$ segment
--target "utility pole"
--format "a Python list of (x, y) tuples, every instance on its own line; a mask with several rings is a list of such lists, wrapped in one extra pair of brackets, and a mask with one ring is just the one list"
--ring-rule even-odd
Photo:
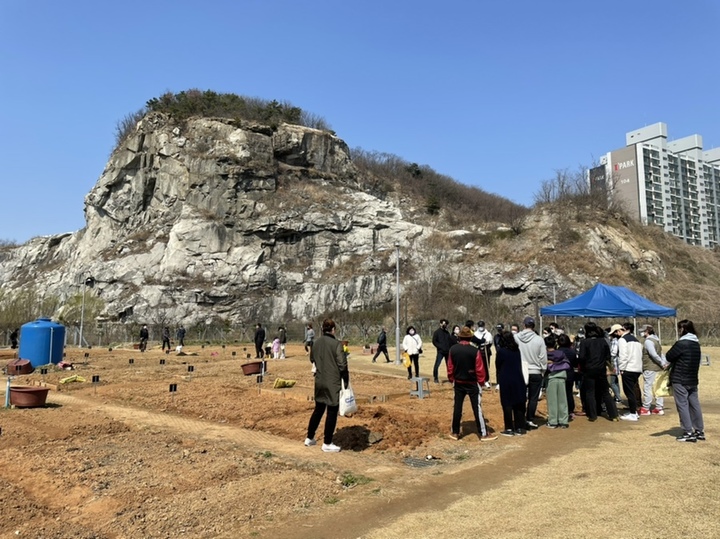
[(400, 341), (400, 267), (400, 244), (395, 242), (396, 254), (396, 331), (395, 335), (396, 339), (396, 357), (395, 364), (400, 366), (401, 362)]
[(79, 334), (79, 347), (82, 348), (83, 346), (83, 335), (84, 319), (85, 301), (85, 297), (86, 287), (94, 288), (95, 280), (92, 276), (89, 276), (84, 279), (83, 284), (83, 288), (81, 310), (81, 316)]

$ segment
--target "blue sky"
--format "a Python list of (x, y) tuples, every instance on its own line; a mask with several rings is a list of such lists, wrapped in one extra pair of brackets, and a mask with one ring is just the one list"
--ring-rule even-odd
[(541, 180), (553, 177), (555, 170), (588, 165), (601, 154), (625, 145), (625, 132), (660, 121), (667, 123), (670, 139), (701, 133), (706, 149), (720, 146), (720, 117), (718, 71), (720, 3), (713, 0), (493, 1), (338, 1), (244, 0), (191, 1), (128, 0), (123, 2), (6, 0), (0, 3), (0, 139), (1, 183), (0, 239), (24, 242), (34, 236), (77, 230), (84, 226), (84, 198), (101, 174), (112, 149), (116, 122), (162, 93), (197, 88), (289, 102), (324, 118), (350, 146), (390, 153), (529, 206)]

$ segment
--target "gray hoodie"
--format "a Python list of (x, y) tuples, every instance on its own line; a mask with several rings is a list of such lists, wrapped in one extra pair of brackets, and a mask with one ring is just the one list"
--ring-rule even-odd
[(544, 374), (547, 367), (547, 350), (543, 339), (531, 329), (527, 328), (514, 335), (514, 338), (519, 347), (522, 361), (527, 367), (528, 374)]

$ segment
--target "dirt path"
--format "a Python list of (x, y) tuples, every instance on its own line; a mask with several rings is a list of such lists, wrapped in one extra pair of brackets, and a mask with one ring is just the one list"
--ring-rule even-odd
[(297, 465), (320, 462), (331, 463), (335, 467), (343, 467), (364, 473), (388, 471), (394, 468), (401, 469), (400, 465), (388, 461), (379, 466), (378, 459), (360, 452), (347, 451), (336, 454), (323, 453), (318, 446), (307, 448), (299, 441), (290, 441), (284, 438), (256, 430), (246, 429), (228, 425), (210, 423), (205, 420), (197, 420), (177, 415), (103, 403), (56, 392), (47, 401), (60, 405), (90, 408), (108, 415), (114, 419), (135, 427), (150, 427), (167, 430), (171, 432), (209, 440), (221, 440), (234, 442), (242, 445), (245, 450), (251, 452), (263, 452), (268, 451), (285, 459), (291, 460)]

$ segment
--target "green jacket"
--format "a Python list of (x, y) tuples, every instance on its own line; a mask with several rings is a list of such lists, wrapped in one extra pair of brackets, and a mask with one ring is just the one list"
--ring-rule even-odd
[(343, 351), (342, 343), (330, 334), (323, 334), (320, 338), (316, 339), (310, 353), (310, 360), (315, 364), (316, 368), (314, 394), (315, 401), (330, 406), (339, 406), (339, 395), (341, 388), (341, 380), (345, 380), (346, 386), (349, 382), (349, 376), (347, 360)]

